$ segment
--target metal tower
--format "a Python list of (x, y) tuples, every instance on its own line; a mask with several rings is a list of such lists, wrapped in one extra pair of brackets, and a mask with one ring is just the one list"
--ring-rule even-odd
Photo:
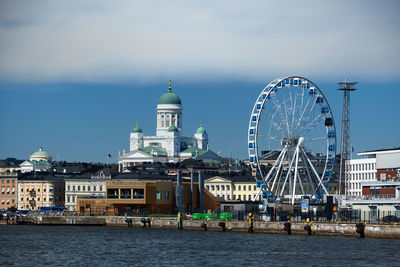
[(345, 194), (347, 194), (346, 185), (348, 174), (348, 166), (347, 162), (350, 158), (351, 149), (350, 142), (350, 91), (354, 91), (357, 89), (354, 87), (358, 82), (348, 82), (346, 78), (345, 81), (338, 83), (339, 87), (337, 90), (344, 92), (343, 104), (342, 119), (341, 144), (341, 158), (340, 165), (339, 188), (339, 195), (341, 195), (343, 190)]

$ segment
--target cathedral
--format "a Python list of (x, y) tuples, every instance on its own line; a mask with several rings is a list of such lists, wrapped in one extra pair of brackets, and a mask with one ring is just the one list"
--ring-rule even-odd
[(198, 159), (203, 161), (220, 162), (221, 158), (209, 149), (207, 132), (200, 123), (200, 127), (196, 131), (193, 136), (182, 136), (182, 131), (183, 127), (182, 120), (183, 115), (182, 102), (179, 96), (172, 92), (171, 85), (171, 80), (168, 85), (168, 91), (159, 98), (157, 106), (156, 119), (156, 136), (145, 136), (138, 122), (130, 134), (130, 148), (128, 153), (124, 152), (119, 154), (118, 162), (120, 171), (144, 162), (148, 162), (175, 163), (190, 158)]

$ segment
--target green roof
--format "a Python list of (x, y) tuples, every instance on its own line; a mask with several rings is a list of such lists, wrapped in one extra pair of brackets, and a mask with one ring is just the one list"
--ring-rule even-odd
[(197, 134), (206, 134), (206, 131), (201, 125), (196, 131)]
[(191, 156), (196, 156), (197, 153), (197, 156), (201, 156), (207, 152), (207, 150), (203, 150), (195, 147), (190, 147), (180, 153), (190, 153), (193, 155)]
[(140, 151), (142, 151), (147, 154), (151, 155), (153, 150), (154, 153), (155, 152), (161, 152), (166, 153), (166, 149), (164, 148), (153, 146), (146, 146), (148, 147), (139, 148)]
[(168, 130), (168, 132), (174, 132), (178, 131), (178, 129), (175, 125), (171, 125)]
[(141, 128), (137, 125), (133, 130), (132, 132), (135, 133), (142, 133), (143, 132)]
[(42, 157), (50, 157), (50, 155), (45, 151), (43, 151), (43, 148), (40, 148), (39, 151), (36, 152), (31, 155), (31, 157), (37, 156)]
[(181, 99), (176, 94), (172, 92), (171, 85), (170, 81), (168, 91), (161, 96), (158, 101), (158, 104), (181, 104)]
[(30, 161), (28, 162), (34, 165), (52, 165), (46, 161), (42, 160), (38, 161)]

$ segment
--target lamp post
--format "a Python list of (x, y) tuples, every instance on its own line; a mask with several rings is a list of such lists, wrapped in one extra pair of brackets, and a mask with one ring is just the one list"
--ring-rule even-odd
[(29, 192), (31, 199), (29, 202), (31, 206), (32, 212), (35, 209), (36, 203), (35, 199), (36, 195), (36, 191), (32, 188), (30, 192)]

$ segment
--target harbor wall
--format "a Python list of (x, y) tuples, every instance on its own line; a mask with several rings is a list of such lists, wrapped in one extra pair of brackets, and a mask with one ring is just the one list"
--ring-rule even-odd
[[(39, 216), (31, 220), (32, 223), (40, 225), (82, 225), (105, 226), (144, 228), (142, 218), (134, 217), (110, 216)], [(230, 232), (248, 232), (249, 224), (247, 221), (193, 220), (182, 220), (182, 226), (183, 230), (192, 230), (205, 231), (203, 223), (207, 226), (207, 231), (223, 231), (223, 229), (219, 224), (225, 222), (225, 231)], [(323, 235), (342, 236), (357, 237), (361, 236), (356, 232), (356, 224), (328, 223), (311, 222), (311, 235)], [(381, 238), (400, 239), (400, 224), (393, 224), (389, 225), (379, 224), (365, 224), (365, 237), (376, 238)], [(254, 222), (254, 233), (289, 234), (284, 229), (284, 222), (257, 222)], [(150, 227), (154, 229), (177, 229), (177, 222), (176, 218), (144, 218), (150, 220)], [(291, 222), (291, 234), (298, 235), (306, 235), (309, 233), (304, 228), (308, 223)], [(131, 225), (128, 225), (127, 219), (131, 221)], [(148, 228), (148, 222), (145, 227)]]

